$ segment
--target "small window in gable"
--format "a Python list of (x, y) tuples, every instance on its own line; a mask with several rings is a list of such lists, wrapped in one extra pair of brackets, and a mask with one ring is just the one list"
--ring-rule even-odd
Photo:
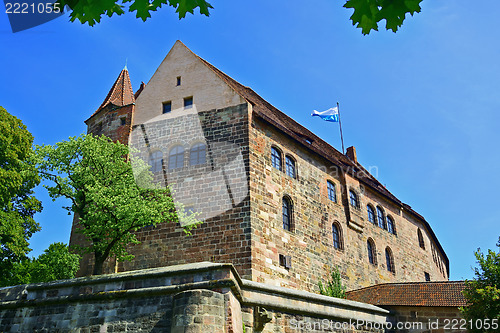
[(184, 98), (184, 109), (189, 109), (193, 107), (193, 97), (191, 96), (192, 97), (188, 97)]
[(296, 169), (295, 162), (292, 157), (291, 157), (287, 155), (285, 159), (286, 173), (289, 176), (293, 178), (296, 178)]
[(178, 76), (176, 79), (176, 86), (180, 86), (181, 84), (181, 76)]
[(120, 120), (120, 125), (122, 126), (126, 125), (126, 119), (127, 121), (126, 117), (121, 117)]
[(430, 275), (428, 272), (424, 272), (425, 281), (428, 282), (432, 281), (431, 280)]
[(172, 108), (171, 101), (167, 101), (162, 104), (163, 106), (162, 112), (163, 114), (171, 112)]

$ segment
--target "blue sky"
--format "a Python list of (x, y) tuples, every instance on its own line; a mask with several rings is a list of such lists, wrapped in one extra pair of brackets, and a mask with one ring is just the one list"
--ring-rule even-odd
[[(422, 1), (422, 13), (408, 18), (398, 33), (383, 31), (364, 36), (349, 23), (350, 10), (342, 8), (342, 1), (318, 0), (313, 2), (295, 1), (215, 1), (211, 16), (190, 15), (179, 22), (172, 8), (163, 8), (144, 24), (132, 14), (104, 19), (93, 28), (69, 21), (67, 15), (32, 29), (12, 34), (4, 9), (0, 14), (0, 105), (22, 120), (33, 134), (37, 144), (52, 144), (86, 131), (84, 122), (101, 103), (127, 60), (134, 91), (142, 81), (147, 82), (176, 40), (180, 39), (196, 53), (243, 84), (249, 86), (275, 106), (312, 130), (336, 148), (341, 149), (337, 126), (309, 116), (313, 109), (324, 110), (340, 102), (345, 144), (356, 147), (359, 161), (366, 167), (377, 167), (379, 180), (394, 194), (424, 216), (430, 223), (449, 257), (452, 280), (473, 278), (474, 250), (494, 248), (500, 234), (498, 196), (500, 151), (497, 145), (500, 141), (500, 52), (498, 16), (500, 1)], [(61, 207), (64, 203), (51, 201), (42, 187), (36, 193), (43, 202), (44, 211), (35, 217), (44, 229), (32, 237), (33, 255), (38, 255), (54, 241), (69, 242), (71, 218)]]

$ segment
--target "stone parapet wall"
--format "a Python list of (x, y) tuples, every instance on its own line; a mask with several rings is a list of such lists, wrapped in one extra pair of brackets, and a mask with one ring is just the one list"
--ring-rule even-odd
[[(301, 332), (304, 324), (321, 322), (323, 326), (316, 324), (314, 332), (338, 332), (335, 327), (344, 327), (346, 332), (382, 332), (382, 330), (356, 325), (358, 320), (381, 324), (388, 322), (389, 312), (376, 306), (283, 288), (269, 286), (241, 279), (231, 264), (199, 263), (136, 271), (100, 276), (4, 288), (0, 289), (0, 332), (131, 332), (214, 333)], [(325, 326), (326, 321), (336, 324)]]

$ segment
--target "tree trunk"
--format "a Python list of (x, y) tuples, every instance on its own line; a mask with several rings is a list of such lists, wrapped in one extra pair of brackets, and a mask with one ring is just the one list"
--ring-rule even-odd
[(106, 257), (101, 255), (95, 254), (95, 262), (92, 275), (99, 275), (103, 274), (103, 267)]

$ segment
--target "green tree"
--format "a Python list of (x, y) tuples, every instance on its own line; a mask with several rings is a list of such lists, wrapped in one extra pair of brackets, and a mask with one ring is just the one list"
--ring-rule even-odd
[(83, 233), (88, 242), (88, 246), (76, 248), (82, 253), (94, 253), (95, 262), (93, 274), (102, 274), (104, 261), (109, 257), (115, 256), (120, 260), (130, 260), (134, 257), (128, 253), (126, 245), (139, 243), (134, 232), (146, 226), (166, 222), (182, 221), (186, 232), (197, 225), (196, 214), (188, 216), (184, 212), (182, 205), (174, 203), (169, 190), (155, 186), (152, 174), (149, 170), (150, 166), (134, 156), (130, 162), (127, 157), (129, 152), (128, 147), (118, 142), (113, 142), (105, 136), (82, 135), (56, 144), (37, 147), (39, 170), (42, 177), (50, 181), (53, 186), (46, 186), (52, 199), (63, 197), (70, 200), (71, 206), (64, 208), (78, 216), (77, 232)]
[(26, 258), (19, 262), (14, 263), (12, 268), (8, 273), (3, 285), (15, 285), (32, 283), (47, 282), (57, 280), (74, 278), (79, 268), (80, 255), (71, 253), (70, 252), (67, 245), (62, 243), (53, 243), (37, 258)]
[[(496, 253), (490, 248), (485, 256), (479, 249), (475, 253), (479, 266), (475, 268), (475, 280), (466, 281), (466, 287), (463, 293), (469, 305), (461, 309), (463, 316), (467, 321), (472, 320), (472, 323), (476, 323), (476, 320), (481, 320), (481, 326), (472, 325), (472, 329), (469, 329), (470, 332), (483, 332), (488, 331), (485, 319), (489, 319), (489, 325), (495, 318), (497, 323), (497, 328), (490, 327), (491, 331), (497, 331), (500, 320), (500, 252)], [(500, 249), (500, 236), (497, 246)]]
[(34, 214), (41, 211), (42, 207), (40, 201), (33, 196), (33, 189), (40, 181), (34, 161), (32, 148), (33, 137), (20, 120), (7, 112), (4, 108), (0, 107), (0, 284), (14, 263), (26, 258), (26, 254), (30, 251), (28, 240), (35, 232), (40, 230), (40, 226), (33, 218)]
[[(188, 12), (192, 14), (198, 7), (200, 14), (210, 16), (209, 10), (213, 8), (211, 4), (204, 0), (86, 0), (57, 0), (60, 8), (67, 6), (71, 9), (70, 20), (74, 21), (77, 19), (83, 24), (93, 25), (100, 22), (102, 16), (106, 15), (110, 17), (115, 14), (120, 15), (124, 14), (127, 9), (130, 12), (136, 12), (136, 17), (145, 21), (151, 17), (151, 12), (156, 11), (164, 5), (174, 7), (180, 19), (184, 18)], [(396, 32), (403, 23), (407, 13), (412, 15), (421, 11), (420, 4), (422, 0), (349, 0), (345, 2), (344, 7), (355, 9), (350, 18), (353, 24), (362, 29), (363, 34), (369, 34), (372, 29), (378, 31), (378, 23), (382, 20), (386, 19), (386, 29)], [(126, 9), (126, 3), (131, 3)]]
[(345, 292), (345, 288), (342, 284), (341, 275), (338, 267), (335, 267), (335, 269), (331, 270), (330, 276), (330, 280), (324, 284), (320, 281), (318, 281), (318, 285), (320, 292), (320, 294), (332, 297), (341, 298), (346, 298)]

